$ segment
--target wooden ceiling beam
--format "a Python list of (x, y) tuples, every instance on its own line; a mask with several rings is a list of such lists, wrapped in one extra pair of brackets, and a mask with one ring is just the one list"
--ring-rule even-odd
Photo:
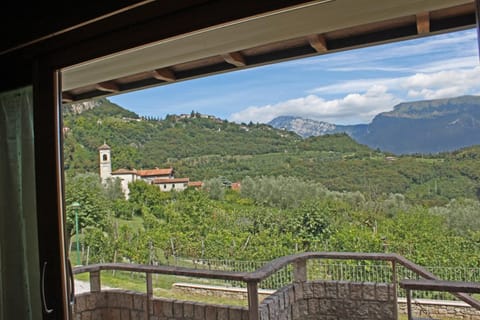
[(96, 84), (96, 89), (102, 91), (107, 92), (116, 93), (120, 91), (119, 87), (112, 81), (106, 81), (108, 82), (103, 82)]
[(223, 59), (228, 63), (233, 65), (237, 67), (243, 67), (247, 65), (247, 64), (244, 57), (243, 56), (240, 52), (234, 52), (230, 53), (222, 54)]
[(62, 103), (73, 103), (71, 102), (75, 101), (74, 97), (70, 94), (66, 92), (62, 92)]
[(326, 53), (328, 50), (328, 48), (326, 40), (324, 36), (320, 34), (316, 34), (308, 37), (308, 40), (311, 47), (315, 49), (318, 53)]
[(153, 71), (153, 76), (155, 79), (169, 82), (173, 82), (173, 81), (177, 80), (177, 79), (174, 73), (171, 69), (167, 68), (163, 68), (161, 69), (157, 69)]
[(416, 14), (416, 20), (417, 30), (418, 34), (425, 34), (430, 32), (430, 17), (429, 12), (424, 12)]

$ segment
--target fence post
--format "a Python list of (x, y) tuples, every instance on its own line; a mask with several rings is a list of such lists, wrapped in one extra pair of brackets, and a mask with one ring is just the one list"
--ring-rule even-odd
[(398, 291), (397, 293), (398, 287), (397, 273), (396, 262), (395, 260), (391, 260), (392, 268), (392, 279), (394, 294), (395, 299), (394, 312), (394, 319), (398, 319)]
[(294, 281), (297, 282), (306, 282), (307, 280), (307, 272), (306, 259), (300, 259), (294, 262)]
[(251, 281), (247, 283), (248, 304), (249, 320), (260, 320), (259, 313), (258, 290), (258, 282), (256, 281)]
[(146, 284), (147, 296), (149, 299), (153, 297), (153, 290), (152, 277), (152, 273), (148, 273), (147, 271), (146, 276)]
[(95, 270), (97, 271), (90, 271), (90, 292), (100, 292), (101, 290), (101, 283), (100, 270)]
[(412, 320), (412, 314), (411, 297), (411, 291), (408, 289), (406, 289), (407, 307), (407, 314), (408, 320)]

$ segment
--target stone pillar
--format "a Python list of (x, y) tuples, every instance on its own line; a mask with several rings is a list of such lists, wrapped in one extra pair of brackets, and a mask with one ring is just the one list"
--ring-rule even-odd
[(300, 260), (297, 260), (294, 264), (294, 271), (293, 269), (294, 275), (294, 281), (297, 282), (306, 282), (307, 280), (307, 267), (305, 258)]
[(91, 271), (90, 274), (90, 291), (93, 292), (100, 292), (101, 290), (101, 285), (100, 270), (96, 271)]

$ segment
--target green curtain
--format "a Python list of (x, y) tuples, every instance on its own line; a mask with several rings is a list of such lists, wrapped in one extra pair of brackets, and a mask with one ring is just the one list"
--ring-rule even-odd
[(41, 319), (42, 315), (40, 295), (40, 280), (36, 213), (35, 200), (35, 188), (32, 87), (27, 87), (17, 90), (0, 93), (0, 289), (0, 319)]

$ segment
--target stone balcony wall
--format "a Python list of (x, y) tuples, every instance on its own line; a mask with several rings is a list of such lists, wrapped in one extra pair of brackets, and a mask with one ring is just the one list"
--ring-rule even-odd
[[(389, 284), (344, 282), (340, 281), (316, 281), (314, 282), (296, 283), (281, 289), (263, 300), (259, 308), (260, 320), (317, 320), (321, 319), (334, 320), (396, 320), (396, 299), (393, 285)], [(110, 290), (100, 292), (77, 294), (74, 309), (75, 320), (115, 319), (126, 320), (249, 320), (247, 307), (240, 307), (216, 305), (159, 298), (155, 298), (149, 301), (146, 294), (122, 290)]]
[(340, 281), (316, 281), (314, 282), (296, 283), (281, 289), (263, 301), (260, 306), (260, 320), (267, 320), (348, 320), (396, 320), (396, 298), (393, 285), (389, 284), (344, 282)]
[(93, 293), (85, 293), (76, 296), (76, 300), (74, 308), (74, 320), (81, 320), (156, 320), (248, 320), (248, 313), (247, 308), (230, 306), (216, 305), (167, 299), (154, 298), (149, 302), (146, 294), (123, 290), (111, 290)]

